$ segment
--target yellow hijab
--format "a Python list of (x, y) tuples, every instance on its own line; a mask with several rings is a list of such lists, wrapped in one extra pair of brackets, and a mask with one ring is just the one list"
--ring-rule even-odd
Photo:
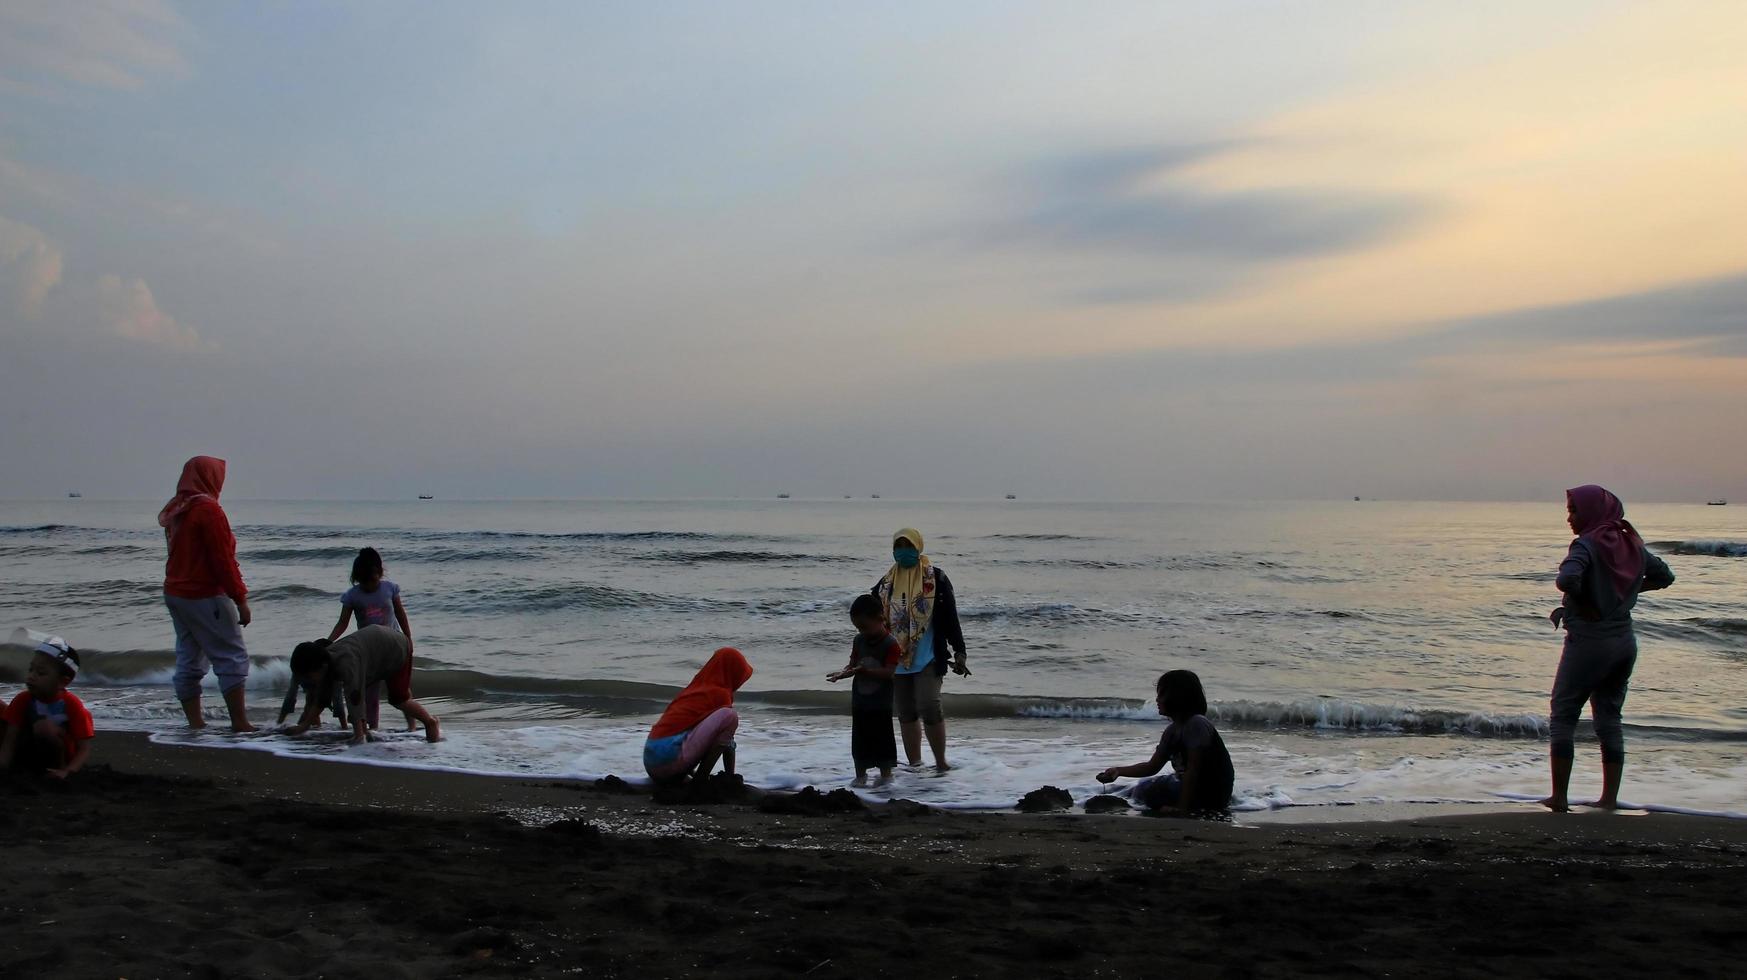
[[(883, 579), (887, 624), (902, 646), (904, 652), (899, 665), (908, 669), (914, 660), (919, 643), (928, 630), (935, 604), (931, 560), (923, 553), (917, 565), (907, 569), (894, 563)], [(913, 528), (902, 528), (892, 536), (894, 548), (900, 539), (908, 540), (920, 553), (925, 545), (921, 532)]]

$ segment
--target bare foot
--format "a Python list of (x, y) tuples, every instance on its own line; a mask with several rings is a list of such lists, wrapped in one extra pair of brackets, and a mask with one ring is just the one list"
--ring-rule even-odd
[(441, 740), (439, 724), (434, 717), (430, 722), (426, 724), (426, 737), (428, 742), (434, 743)]
[(944, 761), (939, 761), (933, 768), (934, 772), (939, 773), (944, 773), (950, 771), (953, 767)]
[(253, 733), (259, 730), (258, 727), (245, 720), (232, 724), (231, 729), (232, 733)]
[(869, 784), (865, 774), (858, 775), (852, 782), (851, 785), (858, 788), (865, 787)]
[(1550, 796), (1539, 801), (1541, 805), (1554, 812), (1569, 812), (1569, 802), (1565, 799), (1559, 799)]
[(203, 729), (207, 726), (203, 718), (196, 721), (190, 721), (188, 725), (190, 730), (198, 731)]
[(888, 774), (882, 774), (871, 783), (872, 788), (877, 788), (885, 786), (892, 782), (892, 777)]
[(1580, 804), (1578, 805), (1588, 808), (1607, 810), (1617, 810), (1619, 806), (1617, 800), (1598, 800)]

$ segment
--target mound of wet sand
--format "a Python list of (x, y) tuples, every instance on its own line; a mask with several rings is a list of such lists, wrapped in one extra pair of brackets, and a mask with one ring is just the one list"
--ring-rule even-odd
[(1065, 790), (1052, 786), (1045, 786), (1025, 794), (1014, 807), (1021, 813), (1044, 813), (1071, 810), (1074, 804), (1071, 794)]
[(1119, 796), (1104, 794), (1091, 797), (1085, 803), (1083, 807), (1087, 814), (1099, 814), (1117, 812), (1128, 812), (1133, 809), (1128, 800)]

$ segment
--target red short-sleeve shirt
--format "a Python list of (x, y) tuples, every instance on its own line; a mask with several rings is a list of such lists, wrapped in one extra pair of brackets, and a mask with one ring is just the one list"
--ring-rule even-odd
[(61, 728), (63, 744), (68, 757), (77, 749), (77, 742), (94, 737), (95, 731), (92, 716), (77, 696), (64, 691), (53, 700), (45, 702), (38, 699), (27, 689), (14, 697), (3, 712), (6, 724), (19, 728), (26, 735), (38, 720), (45, 719), (54, 721)]

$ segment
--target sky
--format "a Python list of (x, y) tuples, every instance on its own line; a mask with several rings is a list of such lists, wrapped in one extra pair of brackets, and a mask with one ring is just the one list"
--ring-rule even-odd
[(168, 495), (188, 455), (229, 459), (228, 496), (284, 498), (840, 496), (1126, 499), (1290, 498), (1561, 499), (1564, 487), (1599, 481), (1630, 501), (1747, 496), (1747, 6), (1740, 3), (899, 3), (174, 3), (163, 0), (0, 3), (0, 497)]

